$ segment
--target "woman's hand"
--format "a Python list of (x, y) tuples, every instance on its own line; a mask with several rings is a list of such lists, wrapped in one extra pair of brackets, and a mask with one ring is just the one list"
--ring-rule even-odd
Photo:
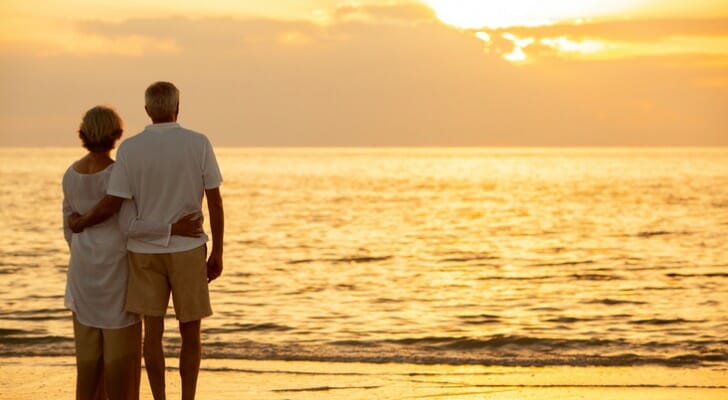
[(179, 236), (194, 237), (196, 238), (201, 236), (203, 232), (202, 228), (203, 220), (202, 215), (198, 212), (194, 212), (184, 216), (179, 220), (172, 224), (171, 233), (173, 235)]
[(74, 234), (75, 233), (79, 233), (83, 231), (83, 227), (80, 225), (81, 219), (81, 215), (75, 212), (68, 217), (68, 226)]

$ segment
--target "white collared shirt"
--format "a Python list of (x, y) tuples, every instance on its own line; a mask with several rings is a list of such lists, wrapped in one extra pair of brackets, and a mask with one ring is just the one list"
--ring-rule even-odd
[[(124, 141), (119, 147), (116, 157), (116, 164), (112, 172), (107, 191), (111, 195), (127, 199), (134, 199), (137, 209), (137, 218), (141, 220), (154, 221), (171, 224), (187, 214), (194, 212), (201, 212), (201, 204), (204, 190), (217, 188), (223, 181), (210, 141), (204, 135), (181, 127), (177, 122), (149, 125), (140, 133)], [(167, 246), (140, 240), (130, 237), (127, 243), (128, 250), (139, 253), (168, 253), (186, 251), (203, 245), (209, 238), (204, 234), (199, 238), (172, 236)]]

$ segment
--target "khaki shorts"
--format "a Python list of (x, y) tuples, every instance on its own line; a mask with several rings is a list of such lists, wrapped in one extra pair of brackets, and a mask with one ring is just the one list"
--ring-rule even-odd
[(126, 311), (149, 316), (165, 317), (168, 306), (170, 291), (172, 295), (176, 318), (181, 322), (187, 322), (199, 320), (212, 314), (207, 279), (206, 252), (206, 245), (194, 249), (177, 253), (147, 254), (129, 252), (129, 276), (126, 307)]

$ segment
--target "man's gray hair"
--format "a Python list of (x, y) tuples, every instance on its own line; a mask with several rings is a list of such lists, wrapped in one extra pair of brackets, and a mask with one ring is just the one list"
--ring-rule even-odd
[(179, 91), (172, 83), (160, 81), (154, 83), (147, 88), (145, 92), (145, 104), (147, 111), (152, 119), (161, 119), (175, 116), (178, 109), (179, 99)]

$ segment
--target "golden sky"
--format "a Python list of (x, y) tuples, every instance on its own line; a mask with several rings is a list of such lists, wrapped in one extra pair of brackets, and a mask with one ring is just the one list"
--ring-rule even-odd
[(399, 0), (388, 1), (304, 0), (112, 1), (90, 0), (0, 0), (0, 146), (74, 146), (79, 118), (91, 106), (101, 103), (115, 106), (125, 120), (127, 136), (138, 131), (148, 122), (143, 111), (143, 89), (154, 80), (172, 80), (182, 89), (181, 123), (206, 133), (218, 145), (728, 145), (728, 25), (728, 2), (721, 0)]

